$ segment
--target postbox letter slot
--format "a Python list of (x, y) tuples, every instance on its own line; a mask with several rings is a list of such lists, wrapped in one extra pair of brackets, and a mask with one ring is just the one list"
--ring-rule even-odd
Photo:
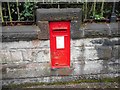
[(67, 31), (67, 29), (53, 29), (53, 31), (58, 32), (63, 31)]

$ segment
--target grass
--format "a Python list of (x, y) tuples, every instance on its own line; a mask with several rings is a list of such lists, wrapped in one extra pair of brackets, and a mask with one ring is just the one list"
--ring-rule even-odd
[[(109, 78), (95, 79), (82, 79), (74, 81), (64, 82), (60, 82), (46, 83), (37, 82), (33, 83), (29, 83), (17, 84), (12, 84), (5, 86), (3, 86), (3, 88), (8, 88), (11, 89), (9, 88), (13, 89), (18, 88), (22, 88), (36, 86), (49, 85), (67, 85), (74, 84), (87, 83), (95, 83), (99, 82), (104, 83), (114, 83), (112, 82), (120, 83), (120, 77), (117, 77), (113, 78)], [(8, 89), (4, 89), (6, 90)]]

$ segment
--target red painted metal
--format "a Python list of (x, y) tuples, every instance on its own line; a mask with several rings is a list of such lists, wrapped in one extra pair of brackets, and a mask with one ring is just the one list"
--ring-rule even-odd
[(49, 24), (50, 32), (50, 44), (51, 60), (51, 67), (53, 68), (57, 68), (70, 67), (70, 22), (68, 21), (59, 21), (54, 22), (50, 22)]

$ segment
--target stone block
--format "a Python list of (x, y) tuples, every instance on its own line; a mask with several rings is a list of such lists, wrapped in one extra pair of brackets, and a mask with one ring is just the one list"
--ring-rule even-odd
[(120, 34), (120, 30), (117, 29), (119, 28), (113, 28), (111, 31), (111, 36), (119, 36)]
[(114, 58), (107, 60), (103, 60), (103, 71), (102, 69), (101, 73), (118, 73), (120, 70), (119, 68), (120, 64), (119, 59), (115, 59)]
[(73, 75), (77, 75), (90, 74), (96, 74), (101, 72), (103, 66), (102, 65), (103, 61), (102, 60), (94, 61), (90, 61), (86, 60), (84, 64), (79, 61), (74, 62), (73, 64), (74, 72), (73, 70)]
[(37, 34), (38, 29), (37, 26), (26, 26), (28, 27), (24, 26), (6, 26), (2, 27), (2, 41), (5, 42), (18, 41), (22, 41), (20, 40), (24, 41), (28, 41), (33, 40), (38, 38), (37, 35), (38, 37), (38, 32)]
[(41, 43), (41, 41), (37, 39), (38, 40), (33, 40), (29, 42), (30, 49), (31, 48), (35, 48), (35, 49), (40, 47)]
[(19, 78), (17, 79), (21, 78), (25, 78), (25, 79), (29, 77), (35, 77), (48, 76), (46, 75), (50, 76), (50, 64), (48, 63), (26, 63), (28, 64), (23, 64), (15, 65), (15, 64), (11, 66), (7, 66), (6, 70), (7, 68), (7, 72), (3, 74), (3, 79), (12, 78)]
[(40, 62), (44, 63), (45, 62), (50, 62), (50, 54), (49, 49), (45, 48), (47, 49), (43, 48), (41, 49), (28, 49), (22, 50), (23, 58), (24, 61), (33, 62)]
[(30, 41), (26, 41), (12, 42), (3, 42), (2, 45), (2, 49), (6, 50), (13, 49), (25, 49), (38, 48), (42, 47), (47, 48), (51, 47), (49, 45), (49, 40), (44, 40), (46, 41), (41, 40), (43, 41), (39, 40), (32, 40)]
[(49, 39), (49, 22), (47, 21), (38, 21), (37, 24), (40, 30), (38, 30), (38, 39), (44, 39), (42, 40), (46, 39), (45, 40), (48, 39)]
[(10, 50), (11, 55), (11, 59), (13, 63), (19, 63), (23, 62), (23, 59), (22, 52), (18, 50)]
[(23, 49), (25, 50), (21, 50), (23, 57), (23, 61), (28, 61), (29, 62), (33, 61), (32, 56), (32, 50), (30, 49)]
[(28, 48), (32, 48), (32, 47), (29, 41), (21, 41), (17, 42), (3, 42), (3, 47), (2, 45), (3, 49), (9, 49), (7, 50), (12, 49), (19, 49)]
[(36, 62), (42, 62), (42, 63), (46, 62), (50, 62), (50, 54), (49, 49), (44, 49), (46, 50), (42, 50), (38, 51), (36, 58)]
[(80, 23), (81, 25), (80, 21), (76, 20), (72, 20), (74, 21), (71, 21), (70, 27), (71, 37), (73, 39), (78, 39), (83, 37), (83, 32), (84, 31), (80, 30)]
[(103, 42), (103, 46), (111, 46), (115, 44), (113, 43), (112, 42), (109, 38), (105, 38)]
[(112, 37), (117, 36), (119, 36), (120, 34), (120, 27), (119, 29), (120, 23), (119, 22), (117, 23), (110, 23), (109, 26), (111, 31), (111, 35)]
[(112, 48), (109, 46), (97, 46), (95, 47), (97, 55), (99, 59), (104, 59), (102, 60), (106, 59), (104, 60), (108, 59), (107, 60), (111, 58), (112, 56)]
[(82, 47), (84, 44), (84, 39), (74, 40), (71, 39), (71, 48), (74, 47)]
[(0, 55), (1, 61), (0, 62), (3, 63), (7, 64), (12, 63), (11, 55), (9, 50), (2, 50), (0, 51)]
[(81, 20), (82, 13), (81, 15), (82, 11), (80, 8), (70, 8), (58, 9), (52, 8), (50, 9), (38, 9), (36, 10), (36, 14), (37, 20), (36, 18), (37, 23), (39, 21), (55, 21), (58, 20), (56, 21), (69, 20)]
[(108, 30), (103, 30), (105, 29), (101, 30), (90, 30), (92, 29), (88, 30), (86, 30), (88, 29), (84, 30), (84, 36), (87, 37), (97, 37), (104, 36), (104, 37), (108, 36), (109, 32)]
[(33, 40), (29, 42), (29, 43), (30, 48), (36, 48), (34, 49), (39, 48), (37, 49), (42, 48), (49, 48), (50, 47), (50, 43), (49, 40)]
[(120, 61), (119, 63), (120, 59), (116, 59), (116, 60), (117, 61), (113, 62), (107, 64), (108, 70), (108, 72), (113, 73), (119, 73), (120, 69), (119, 66), (120, 68)]
[(115, 45), (117, 46), (113, 46), (112, 51), (112, 58), (119, 59), (120, 57), (120, 45)]
[(96, 47), (85, 47), (84, 50), (84, 54), (85, 60), (91, 60), (100, 59), (98, 57), (98, 53), (96, 49), (94, 48)]
[(112, 45), (120, 45), (120, 38), (118, 37), (114, 38), (111, 38), (110, 41), (111, 41)]
[(49, 48), (50, 46), (50, 41), (48, 40), (44, 40), (46, 41), (40, 41), (40, 46), (39, 47), (45, 48)]
[(81, 62), (84, 58), (84, 52), (83, 48), (79, 47), (72, 47), (71, 50), (71, 61), (80, 61), (81, 59)]

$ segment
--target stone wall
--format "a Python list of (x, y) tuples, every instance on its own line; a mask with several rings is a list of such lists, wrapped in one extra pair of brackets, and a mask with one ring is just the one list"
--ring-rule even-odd
[[(49, 82), (66, 81), (79, 79), (84, 78), (98, 78), (111, 77), (115, 77), (120, 76), (120, 68), (119, 70), (120, 64), (120, 32), (119, 23), (101, 24), (92, 23), (94, 24), (88, 24), (86, 27), (82, 28), (75, 33), (75, 36), (80, 38), (71, 38), (71, 49), (70, 47), (71, 53), (70, 68), (55, 69), (51, 69), (50, 48), (49, 43), (51, 42), (46, 38), (42, 38), (41, 33), (40, 35), (41, 30), (40, 28), (44, 27), (44, 28), (44, 29), (49, 27), (44, 23), (49, 23), (44, 21), (39, 25), (43, 25), (43, 26), (13, 26), (15, 27), (10, 26), (2, 27), (2, 32), (0, 32), (2, 41), (0, 44), (3, 47), (0, 47), (0, 63), (2, 63), (0, 66), (0, 70), (2, 73), (2, 78), (1, 80), (3, 85), (14, 84), (24, 83), (29, 82)], [(71, 24), (71, 29), (73, 24), (73, 26), (77, 24), (77, 22), (73, 21), (71, 21), (72, 25)], [(45, 33), (47, 32), (42, 31)], [(72, 34), (72, 29), (71, 32)]]
[(86, 78), (93, 76), (96, 78), (100, 77), (114, 77), (119, 76), (119, 74), (120, 68), (119, 70), (120, 62), (120, 38), (118, 37), (102, 37), (100, 38), (85, 38), (73, 40), (71, 38), (71, 64), (69, 69), (66, 68), (62, 69), (58, 69), (52, 70), (50, 65), (51, 60), (50, 59), (50, 51), (49, 40), (38, 40), (24, 41), (4, 42), (0, 42), (1, 45), (2, 43), (2, 48), (0, 51), (0, 61), (2, 64), (2, 73), (3, 85), (9, 84), (12, 83), (16, 83), (16, 84), (28, 82), (53, 82), (55, 81), (74, 80), (76, 76), (76, 79), (81, 78), (82, 75)]

